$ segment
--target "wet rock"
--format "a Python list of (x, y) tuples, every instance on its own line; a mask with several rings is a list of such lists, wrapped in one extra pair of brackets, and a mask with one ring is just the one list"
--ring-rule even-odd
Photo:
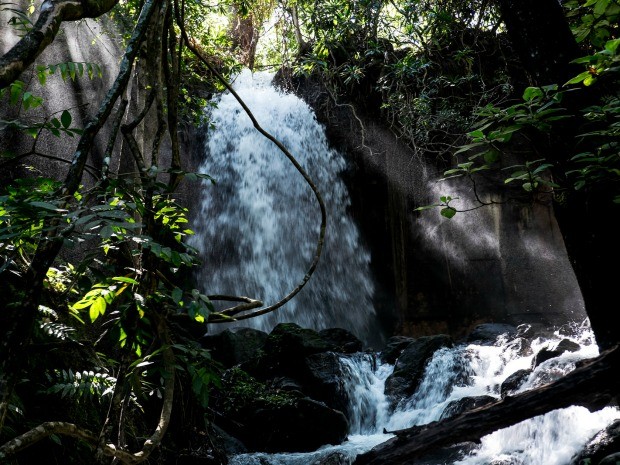
[(311, 355), (305, 358), (305, 365), (306, 371), (303, 384), (302, 391), (310, 397), (324, 402), (331, 407), (341, 411), (346, 412), (349, 403), (347, 394), (344, 388), (342, 366), (339, 359), (339, 356), (332, 352), (326, 352)]
[(440, 465), (451, 464), (460, 460), (472, 452), (479, 446), (472, 442), (466, 442), (443, 448), (429, 453), (422, 456), (419, 462), (415, 462), (416, 464), (431, 465)]
[(482, 395), (484, 396), (466, 397), (450, 402), (445, 408), (440, 417), (440, 420), (458, 415), (462, 413), (491, 403), (497, 401), (497, 399), (491, 396)]
[(494, 345), (499, 336), (506, 334), (510, 337), (517, 335), (517, 328), (511, 325), (498, 323), (486, 323), (477, 326), (467, 337), (467, 342), (480, 344), (481, 345)]
[[(589, 463), (593, 465), (598, 464), (610, 464), (615, 465), (615, 461), (604, 462), (609, 456), (613, 457), (620, 448), (620, 420), (617, 420), (595, 435), (585, 446), (580, 453), (573, 458), (570, 465), (581, 465), (585, 463)], [(620, 460), (620, 457), (616, 459)]]
[(361, 341), (354, 335), (345, 329), (339, 328), (330, 328), (319, 331), (319, 335), (323, 340), (332, 345), (332, 351), (349, 354), (362, 351), (363, 345)]
[(385, 385), (385, 393), (390, 399), (393, 405), (397, 403), (401, 400), (410, 396), (415, 392), (421, 380), (426, 364), (436, 351), (444, 347), (451, 347), (453, 343), (451, 338), (446, 335), (435, 335), (416, 339), (408, 344), (397, 359), (393, 373), (387, 379)]
[(240, 437), (249, 450), (268, 452), (304, 452), (313, 451), (323, 445), (330, 444), (334, 445), (339, 444), (347, 437), (348, 427), (348, 421), (342, 412), (332, 409), (323, 403), (307, 398), (302, 398), (289, 405), (266, 406), (247, 413), (244, 419)]
[(268, 336), (265, 342), (264, 349), (264, 355), (261, 365), (265, 370), (272, 371), (280, 369), (295, 368), (307, 356), (317, 353), (326, 352), (332, 350), (333, 346), (322, 338), (316, 331), (309, 329), (303, 328), (294, 323), (279, 323)]
[(246, 453), (247, 449), (241, 441), (229, 434), (221, 428), (214, 424), (211, 424), (212, 431), (211, 434), (211, 439), (217, 447), (228, 455)]
[(235, 328), (225, 330), (218, 334), (204, 337), (201, 341), (204, 347), (212, 350), (212, 356), (226, 367), (231, 367), (235, 365), (247, 362), (257, 356), (258, 351), (262, 350), (268, 336), (266, 332), (251, 328)]
[(599, 465), (618, 465), (619, 462), (620, 464), (620, 452), (619, 452), (609, 455), (599, 462)]
[(523, 369), (515, 372), (506, 378), (501, 385), (500, 390), (500, 394), (502, 398), (513, 393), (518, 390), (521, 386), (528, 378), (532, 371), (531, 369)]
[(406, 346), (415, 340), (413, 338), (404, 336), (394, 336), (389, 338), (387, 343), (381, 352), (379, 357), (384, 363), (394, 364)]
[(566, 352), (576, 352), (581, 348), (580, 345), (568, 339), (564, 339), (556, 346), (555, 350), (548, 347), (543, 348), (538, 352), (534, 358), (532, 367), (535, 368), (546, 361), (559, 356)]
[(323, 457), (312, 463), (312, 465), (350, 465), (352, 461), (349, 457), (341, 452), (335, 452)]
[(522, 337), (518, 337), (506, 344), (506, 350), (515, 352), (518, 356), (523, 357), (527, 356), (532, 355), (533, 351), (532, 350), (530, 341), (527, 339)]

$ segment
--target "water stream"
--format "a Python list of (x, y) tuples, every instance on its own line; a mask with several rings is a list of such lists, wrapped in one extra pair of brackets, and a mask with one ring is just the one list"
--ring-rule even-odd
[[(303, 277), (312, 260), (319, 232), (320, 216), (318, 205), (308, 185), (275, 145), (258, 133), (231, 93), (224, 93), (209, 117), (217, 130), (211, 132), (205, 148), (206, 154), (201, 170), (217, 179), (217, 188), (206, 187), (192, 245), (201, 251), (205, 264), (199, 279), (210, 293), (251, 296), (271, 305), (292, 290)], [(345, 168), (344, 157), (329, 147), (323, 130), (309, 106), (294, 95), (281, 93), (270, 85), (273, 75), (269, 73), (251, 73), (246, 70), (235, 79), (234, 86), (262, 126), (282, 142), (308, 172), (322, 194), (328, 210), (328, 227), (323, 255), (314, 275), (302, 292), (280, 310), (245, 323), (269, 332), (279, 321), (294, 321), (301, 326), (319, 330), (330, 327), (346, 327), (367, 343), (375, 343), (382, 338), (376, 326), (372, 300), (374, 287), (369, 268), (370, 254), (361, 240), (358, 229), (347, 211), (350, 201), (340, 174)]]
[[(319, 211), (311, 192), (299, 175), (272, 143), (260, 136), (232, 96), (225, 92), (210, 115), (216, 130), (209, 133), (203, 170), (218, 180), (216, 187), (206, 187), (193, 245), (201, 251), (206, 263), (199, 278), (208, 293), (247, 295), (271, 304), (295, 287), (311, 262), (319, 227)], [(294, 321), (304, 328), (344, 327), (366, 342), (377, 341), (376, 317), (372, 303), (374, 288), (369, 268), (370, 256), (347, 209), (349, 205), (346, 189), (338, 174), (346, 168), (344, 158), (328, 146), (324, 132), (309, 107), (295, 96), (279, 92), (270, 86), (271, 74), (253, 74), (246, 71), (237, 78), (235, 87), (262, 125), (286, 145), (308, 171), (325, 197), (329, 213), (329, 226), (324, 257), (306, 289), (281, 310), (245, 324), (269, 331), (280, 321)], [(313, 465), (330, 454), (340, 453), (340, 463), (350, 463), (355, 456), (392, 437), (384, 432), (428, 423), (446, 417), (448, 405), (460, 399), (485, 395), (499, 398), (501, 383), (518, 370), (529, 368), (536, 353), (544, 347), (556, 345), (564, 336), (557, 335), (532, 340), (531, 351), (525, 352), (510, 339), (499, 338), (494, 345), (461, 344), (437, 351), (429, 362), (417, 391), (410, 397), (391, 405), (384, 392), (385, 382), (395, 367), (380, 360), (377, 354), (363, 353), (341, 357), (345, 385), (350, 399), (348, 415), (351, 428), (345, 443), (326, 446), (313, 453), (242, 454), (231, 457), (231, 465)], [(571, 407), (534, 418), (484, 437), (480, 445), (459, 451), (447, 461), (414, 462), (420, 465), (569, 465), (572, 458), (593, 435), (620, 417), (619, 409), (608, 408), (592, 413), (581, 407)], [(571, 336), (581, 349), (544, 362), (532, 371), (519, 389), (527, 390), (556, 379), (574, 369), (576, 361), (596, 356), (598, 349), (589, 330), (585, 329)]]

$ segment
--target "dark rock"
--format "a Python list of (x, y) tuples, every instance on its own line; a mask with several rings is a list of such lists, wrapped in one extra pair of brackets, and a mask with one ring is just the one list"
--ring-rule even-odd
[(397, 361), (393, 372), (387, 379), (385, 385), (385, 393), (391, 400), (393, 404), (412, 395), (418, 387), (426, 365), (428, 361), (436, 351), (444, 347), (452, 347), (452, 339), (446, 335), (437, 335), (435, 336), (421, 337), (409, 343), (402, 352)]
[(312, 465), (351, 465), (352, 459), (346, 455), (341, 452), (334, 452), (319, 459), (312, 463)]
[(204, 337), (201, 341), (204, 347), (211, 349), (213, 358), (220, 362), (227, 367), (231, 367), (235, 365), (247, 362), (257, 356), (258, 352), (262, 349), (268, 337), (267, 333), (256, 329), (243, 327), (239, 328), (227, 329), (218, 334)]
[(285, 376), (279, 376), (269, 380), (267, 384), (270, 389), (292, 392), (301, 392), (303, 389), (302, 384), (296, 380)]
[(585, 446), (579, 454), (572, 458), (571, 465), (582, 465), (583, 463), (600, 464), (610, 464), (615, 465), (615, 463), (611, 458), (609, 462), (604, 462), (609, 456), (613, 457), (620, 448), (620, 420), (616, 420), (610, 425), (595, 435)]
[(576, 352), (580, 350), (581, 346), (577, 343), (568, 339), (563, 339), (557, 346), (555, 350), (562, 352), (560, 353), (569, 352)]
[(518, 355), (522, 357), (528, 356), (532, 354), (531, 342), (527, 339), (522, 337), (518, 337), (506, 344), (506, 350), (510, 350), (515, 352)]
[(554, 350), (548, 347), (542, 348), (536, 355), (532, 363), (533, 368), (535, 368), (544, 362), (553, 358), (557, 357), (561, 355), (565, 352), (575, 352), (581, 349), (580, 345), (568, 339), (563, 339), (557, 346)]
[(483, 395), (484, 396), (466, 397), (450, 402), (445, 408), (441, 415), (440, 420), (461, 414), (462, 413), (491, 403), (497, 401), (497, 399), (491, 396)]
[(618, 465), (620, 462), (620, 452), (617, 452), (607, 456), (602, 460), (599, 463), (599, 465)]
[(175, 457), (175, 465), (222, 465), (221, 460), (215, 457), (208, 455), (193, 455), (190, 453), (186, 453), (180, 452)]
[(348, 407), (348, 396), (344, 388), (343, 379), (343, 370), (338, 355), (332, 352), (325, 352), (323, 353), (313, 354), (305, 358), (306, 373), (304, 385), (302, 389), (309, 397), (322, 401), (332, 408), (345, 412)]
[(452, 446), (441, 448), (435, 451), (429, 453), (422, 456), (420, 460), (415, 462), (416, 464), (431, 465), (441, 465), (450, 464), (463, 459), (469, 454), (478, 448), (478, 445), (472, 442), (466, 442), (464, 443), (456, 444)]
[(415, 340), (413, 338), (402, 336), (394, 336), (389, 338), (387, 343), (381, 352), (379, 357), (384, 363), (394, 364), (406, 346)]
[(528, 378), (532, 371), (531, 369), (523, 369), (515, 372), (506, 378), (501, 385), (500, 390), (500, 394), (502, 398), (507, 396), (518, 390), (521, 386)]
[(517, 335), (517, 328), (511, 325), (498, 323), (486, 323), (477, 326), (467, 337), (467, 342), (474, 343), (474, 342), (483, 345), (494, 345), (499, 336), (506, 334), (510, 337)]
[(265, 342), (264, 349), (264, 356), (261, 361), (261, 367), (268, 372), (286, 371), (289, 368), (297, 368), (302, 362), (305, 357), (317, 353), (326, 352), (333, 349), (333, 345), (324, 340), (317, 332), (311, 329), (302, 328), (298, 325), (293, 323), (279, 323), (268, 336)]
[(332, 409), (324, 404), (308, 398), (302, 398), (290, 405), (268, 406), (247, 413), (243, 421), (244, 426), (240, 437), (250, 450), (269, 452), (304, 452), (313, 451), (323, 445), (330, 444), (334, 445), (339, 444), (346, 438), (348, 430), (348, 421), (342, 412)]
[(323, 340), (332, 345), (332, 350), (336, 352), (344, 353), (348, 354), (362, 351), (363, 345), (361, 341), (354, 335), (345, 329), (339, 328), (330, 328), (319, 331), (319, 335)]
[(211, 435), (211, 439), (217, 448), (228, 455), (247, 453), (247, 447), (239, 440), (229, 434), (221, 428), (212, 423), (211, 426), (212, 430)]

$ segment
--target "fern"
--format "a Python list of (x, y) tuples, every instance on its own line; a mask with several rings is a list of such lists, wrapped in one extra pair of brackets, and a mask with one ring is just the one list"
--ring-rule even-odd
[(44, 391), (49, 394), (60, 394), (61, 398), (69, 397), (75, 399), (78, 403), (82, 400), (99, 400), (104, 397), (110, 396), (113, 392), (116, 382), (115, 378), (102, 371), (79, 371), (73, 372), (73, 369), (66, 370), (56, 370), (51, 374), (47, 375), (49, 381), (55, 383)]
[(71, 333), (75, 331), (75, 328), (70, 327), (63, 324), (50, 322), (44, 322), (40, 324), (41, 330), (46, 334), (56, 339), (63, 340), (68, 340), (75, 341)]

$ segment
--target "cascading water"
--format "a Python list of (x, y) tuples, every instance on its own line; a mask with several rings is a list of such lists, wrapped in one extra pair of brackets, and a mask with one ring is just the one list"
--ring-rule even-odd
[[(326, 446), (315, 452), (303, 454), (240, 454), (232, 458), (231, 465), (312, 465), (335, 453), (341, 454), (339, 464), (351, 463), (357, 455), (392, 437), (382, 431), (391, 431), (424, 424), (444, 418), (449, 405), (460, 399), (485, 395), (500, 398), (500, 385), (514, 372), (530, 367), (537, 352), (546, 347), (552, 347), (566, 337), (557, 335), (548, 338), (533, 340), (531, 354), (525, 355), (507, 339), (499, 338), (495, 345), (462, 344), (438, 350), (429, 361), (418, 389), (410, 398), (401, 400), (392, 410), (384, 393), (385, 380), (393, 372), (393, 366), (381, 363), (368, 354), (341, 357), (346, 388), (350, 399), (350, 435), (344, 444), (333, 446)], [(609, 407), (593, 413), (582, 407), (570, 407), (533, 418), (483, 437), (479, 447), (457, 451), (457, 458), (420, 460), (411, 463), (417, 465), (569, 465), (572, 459), (594, 435), (620, 417), (620, 409)], [(580, 351), (567, 352), (536, 367), (517, 392), (525, 391), (556, 379), (574, 369), (577, 361), (598, 355), (597, 345), (592, 342), (591, 332), (587, 330), (573, 341), (580, 344)]]
[[(251, 296), (272, 303), (290, 291), (304, 274), (311, 260), (318, 231), (319, 212), (310, 191), (293, 168), (270, 142), (258, 134), (231, 95), (224, 93), (210, 116), (217, 130), (211, 132), (206, 149), (206, 159), (201, 169), (216, 178), (218, 186), (206, 188), (201, 215), (196, 221), (194, 245), (202, 252), (205, 262), (200, 278), (207, 292)], [(329, 228), (324, 256), (315, 275), (301, 294), (280, 311), (249, 323), (269, 331), (278, 321), (294, 321), (302, 326), (314, 328), (344, 327), (368, 342), (377, 331), (372, 303), (373, 286), (369, 271), (369, 253), (361, 244), (358, 232), (347, 212), (348, 200), (345, 187), (338, 174), (346, 167), (342, 157), (328, 147), (324, 133), (307, 105), (295, 96), (278, 92), (269, 85), (271, 75), (244, 72), (237, 79), (236, 88), (263, 126), (285, 144), (309, 172), (325, 197), (329, 212)], [(461, 344), (438, 350), (428, 362), (416, 393), (392, 406), (385, 392), (385, 383), (395, 367), (381, 361), (376, 354), (360, 353), (341, 357), (342, 381), (348, 394), (349, 437), (343, 444), (325, 446), (312, 453), (240, 454), (230, 457), (230, 465), (314, 465), (335, 454), (339, 458), (328, 463), (349, 464), (358, 455), (393, 436), (385, 432), (428, 423), (449, 416), (455, 400), (483, 396), (499, 398), (501, 385), (512, 373), (530, 368), (537, 351), (558, 343), (564, 336), (557, 335), (533, 340), (529, 353), (509, 338), (499, 338), (494, 345)], [(592, 413), (581, 407), (570, 407), (530, 419), (482, 438), (480, 445), (454, 452), (448, 458), (416, 461), (416, 465), (569, 465), (572, 458), (593, 435), (620, 417), (619, 409), (608, 408)], [(597, 356), (598, 349), (589, 330), (583, 330), (574, 340), (581, 349), (543, 362), (531, 372), (518, 391), (530, 389), (557, 379), (574, 368), (577, 361)]]
[[(209, 132), (205, 160), (200, 169), (216, 179), (218, 185), (205, 188), (201, 211), (194, 227), (193, 245), (202, 253), (205, 265), (198, 278), (208, 293), (250, 296), (271, 304), (290, 292), (304, 276), (312, 260), (319, 232), (320, 211), (311, 191), (300, 175), (274, 144), (259, 133), (231, 94), (225, 92), (210, 115), (215, 129)], [(340, 174), (346, 167), (343, 157), (329, 147), (323, 130), (308, 105), (294, 95), (282, 93), (270, 85), (273, 75), (268, 73), (251, 73), (246, 70), (237, 77), (234, 87), (265, 129), (282, 142), (306, 169), (324, 197), (328, 212), (328, 226), (324, 251), (315, 274), (300, 294), (278, 311), (242, 324), (269, 331), (281, 321), (294, 321), (302, 326), (317, 329), (345, 327), (367, 342), (380, 342), (372, 300), (374, 287), (369, 270), (370, 254), (362, 243), (356, 226), (347, 212), (350, 202)]]

